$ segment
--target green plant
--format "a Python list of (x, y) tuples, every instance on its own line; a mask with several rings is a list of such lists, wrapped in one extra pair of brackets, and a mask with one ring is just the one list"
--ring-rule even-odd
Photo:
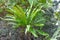
[[(25, 31), (24, 32), (25, 32), (25, 34), (27, 34), (27, 32), (29, 32), (32, 33), (35, 37), (38, 37), (38, 35), (42, 35), (47, 37), (49, 36), (47, 33), (44, 32), (42, 29), (45, 23), (46, 23), (46, 19), (44, 18), (44, 16), (43, 16), (45, 12), (44, 12), (44, 9), (42, 10), (42, 8), (48, 8), (50, 6), (49, 4), (51, 3), (46, 3), (46, 0), (28, 0), (27, 2), (26, 0), (21, 0), (21, 4), (19, 4), (15, 6), (16, 3), (18, 3), (18, 2), (16, 2), (13, 0), (11, 1), (9, 0), (9, 2), (7, 2), (5, 1), (6, 6), (9, 8), (6, 10), (9, 14), (7, 14), (4, 20), (11, 21), (11, 22), (14, 22), (12, 23), (14, 25), (13, 28), (17, 29), (18, 28), (22, 26), (22, 27), (25, 27)], [(27, 6), (27, 9), (26, 8), (25, 9), (22, 9), (22, 7), (24, 7), (24, 4), (26, 4), (26, 5), (32, 5), (29, 7), (29, 6)], [(11, 4), (10, 2), (13, 2), (13, 6)], [(9, 7), (9, 6), (12, 6), (12, 8)], [(21, 5), (23, 5), (22, 7), (20, 7)], [(27, 4), (29, 2), (29, 4)], [(20, 5), (19, 7), (18, 5)], [(3, 18), (1, 18), (2, 20)], [(32, 1), (34, 1), (32, 2)], [(35, 2), (33, 3), (33, 2)], [(14, 2), (13, 2), (14, 1)], [(19, 1), (20, 2), (20, 1)], [(3, 4), (4, 4), (4, 3)], [(9, 3), (10, 3), (10, 4)], [(38, 5), (37, 4), (38, 4)], [(37, 6), (36, 5), (37, 5)], [(14, 6), (14, 7), (13, 7)]]
[[(26, 31), (25, 29), (25, 33), (26, 35), (28, 31), (29, 32), (33, 34), (35, 36), (33, 37), (38, 37), (38, 34), (48, 37), (49, 35), (42, 30), (41, 30), (43, 27), (45, 23), (46, 19), (43, 17), (44, 13), (42, 11), (42, 7), (44, 7), (40, 5), (42, 4), (38, 4), (35, 8), (31, 8), (33, 7), (33, 1), (31, 5), (30, 7), (30, 9), (29, 7), (26, 11), (22, 11), (24, 10), (19, 6), (17, 5), (12, 8), (7, 9), (7, 11), (11, 14), (7, 14), (6, 17), (7, 18), (3, 20), (5, 20), (15, 22), (17, 24), (13, 24), (16, 26), (12, 27), (16, 29), (22, 26), (25, 27)], [(36, 27), (37, 27), (37, 28), (36, 29)]]
[(59, 20), (60, 20), (60, 12), (55, 12), (55, 18)]

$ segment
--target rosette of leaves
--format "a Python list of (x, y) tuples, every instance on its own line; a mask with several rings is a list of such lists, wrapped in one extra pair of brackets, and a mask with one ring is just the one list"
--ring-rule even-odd
[(42, 35), (48, 37), (49, 35), (42, 30), (43, 27), (46, 21), (46, 20), (43, 15), (45, 14), (42, 12), (42, 7), (44, 7), (39, 4), (34, 8), (33, 7), (33, 1), (31, 5), (25, 12), (24, 9), (21, 9), (23, 8), (18, 5), (14, 6), (13, 8), (9, 8), (6, 10), (9, 14), (6, 15), (4, 20), (8, 21), (13, 22), (13, 24), (14, 26), (12, 27), (16, 29), (22, 26), (23, 27), (25, 27), (25, 31), (24, 31), (26, 35), (28, 32), (31, 33), (33, 35), (35, 36), (33, 37), (38, 37), (38, 35)]

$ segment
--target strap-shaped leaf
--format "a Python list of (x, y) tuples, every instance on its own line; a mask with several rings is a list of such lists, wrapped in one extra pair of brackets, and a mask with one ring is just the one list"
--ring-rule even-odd
[(46, 3), (46, 0), (39, 0), (40, 3)]
[(36, 26), (44, 26), (44, 24), (40, 23), (42, 24), (33, 24)]
[(33, 1), (34, 5), (39, 1), (37, 0), (28, 0), (28, 1), (30, 5), (31, 5)]
[(25, 31), (25, 35), (30, 29), (31, 25), (27, 25), (27, 27)]
[(26, 25), (27, 23), (26, 16), (24, 11), (23, 10), (19, 5), (16, 5), (18, 9), (21, 13), (20, 14), (21, 18)]
[(41, 30), (37, 30), (38, 33), (44, 36), (49, 37), (49, 34)]
[(20, 6), (16, 5), (18, 6), (16, 6), (12, 8), (8, 8), (11, 10), (7, 10), (12, 13), (13, 13), (15, 17), (20, 19), (22, 23), (26, 24), (27, 23), (26, 18), (26, 16), (23, 10)]
[(30, 29), (30, 33), (31, 32), (33, 36), (34, 34), (34, 37), (38, 37), (38, 36), (35, 29), (31, 28)]
[(31, 16), (31, 23), (32, 21), (39, 11), (41, 10), (42, 6), (40, 8), (32, 11)]
[(33, 1), (32, 3), (26, 14), (27, 14), (27, 18), (29, 18), (29, 16), (30, 16), (33, 4)]

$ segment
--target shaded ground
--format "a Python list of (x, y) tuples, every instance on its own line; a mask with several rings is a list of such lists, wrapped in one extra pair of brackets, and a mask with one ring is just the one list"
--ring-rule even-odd
[[(41, 36), (42, 37), (34, 38), (31, 34), (25, 35), (24, 34), (24, 33), (20, 31), (22, 28), (20, 28), (16, 30), (11, 27), (13, 25), (7, 25), (7, 22), (0, 20), (0, 40), (46, 40), (42, 38), (45, 38)], [(44, 31), (50, 34), (50, 38), (56, 30), (57, 26), (51, 25), (49, 26), (45, 26), (43, 29)]]

